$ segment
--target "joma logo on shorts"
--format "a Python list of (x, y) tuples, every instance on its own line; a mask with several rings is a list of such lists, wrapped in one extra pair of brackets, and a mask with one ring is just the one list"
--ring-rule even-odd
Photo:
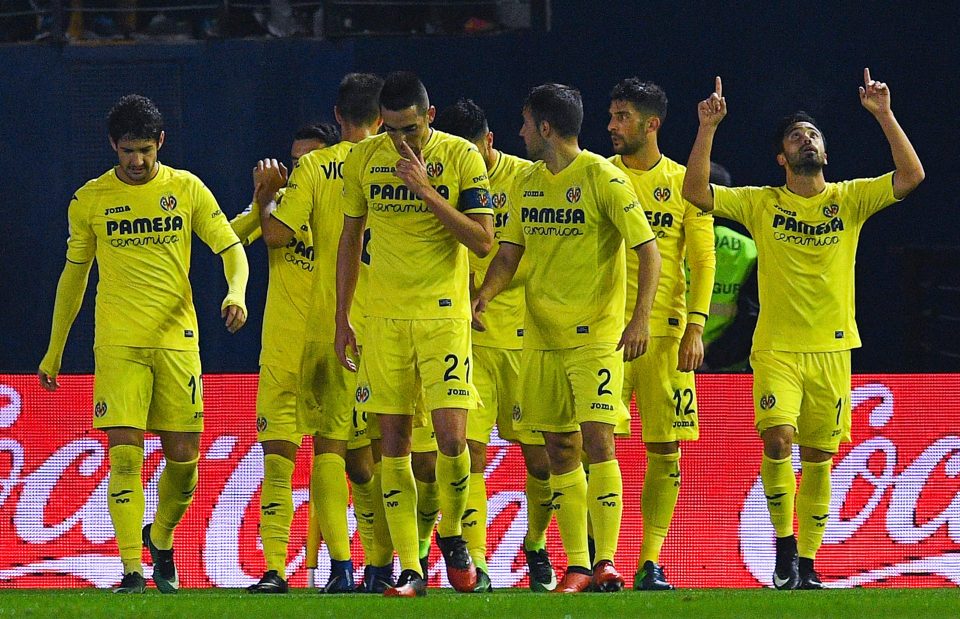
[(447, 393), (447, 395), (458, 396), (469, 396), (470, 394), (469, 390), (466, 389), (450, 388)]
[(611, 411), (615, 410), (615, 406), (605, 403), (595, 402), (590, 405), (591, 410), (604, 410)]

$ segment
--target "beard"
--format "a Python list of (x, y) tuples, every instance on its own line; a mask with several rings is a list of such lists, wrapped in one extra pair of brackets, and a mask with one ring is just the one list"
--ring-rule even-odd
[(805, 153), (801, 152), (788, 159), (788, 165), (793, 173), (800, 176), (814, 176), (820, 173), (825, 165), (825, 160), (822, 154), (818, 152), (812, 153), (809, 152)]
[(634, 155), (640, 151), (645, 146), (646, 142), (645, 135), (631, 141), (621, 135), (617, 135), (619, 143), (613, 143), (612, 146), (614, 153), (623, 156), (623, 155), (630, 156)]

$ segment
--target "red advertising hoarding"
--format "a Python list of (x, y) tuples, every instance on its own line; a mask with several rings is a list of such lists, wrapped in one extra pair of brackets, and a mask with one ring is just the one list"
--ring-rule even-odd
[[(830, 519), (816, 566), (825, 582), (837, 586), (960, 586), (960, 375), (868, 375), (853, 378), (853, 443), (842, 446), (835, 461)], [(106, 504), (108, 462), (105, 436), (92, 429), (92, 376), (62, 376), (57, 393), (42, 392), (35, 376), (0, 375), (0, 587), (107, 587), (118, 583), (121, 570)], [(670, 580), (679, 587), (753, 587), (769, 585), (773, 564), (773, 535), (759, 478), (760, 444), (753, 430), (749, 375), (700, 375), (697, 379), (702, 439), (682, 446), (682, 487), (674, 521), (661, 558)], [(257, 529), (262, 457), (256, 441), (255, 375), (210, 375), (204, 379), (205, 429), (201, 446), (200, 481), (192, 506), (176, 532), (177, 561), (183, 587), (241, 587), (254, 583), (264, 570)], [(490, 495), (488, 549), (492, 583), (498, 588), (526, 585), (526, 567), (520, 547), (525, 529), (524, 471), (520, 450), (495, 437), (488, 450), (487, 487)], [(624, 476), (624, 518), (617, 560), (624, 574), (632, 574), (641, 541), (640, 492), (645, 459), (636, 419), (633, 438), (618, 441), (618, 453)], [(288, 561), (291, 585), (305, 587), (309, 449), (303, 448), (294, 475), (295, 514)], [(145, 444), (146, 522), (152, 521), (156, 506), (156, 486), (163, 463), (158, 439), (150, 437)], [(447, 584), (436, 548), (430, 562), (431, 585)], [(558, 568), (564, 561), (554, 524), (547, 544)], [(321, 547), (317, 579), (324, 582), (329, 563)], [(354, 534), (355, 565), (362, 566), (362, 551)]]

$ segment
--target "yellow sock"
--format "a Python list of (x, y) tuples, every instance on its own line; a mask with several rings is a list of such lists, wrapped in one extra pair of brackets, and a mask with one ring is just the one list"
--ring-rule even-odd
[(394, 549), (385, 515), (381, 492), (382, 466), (380, 462), (375, 462), (373, 470), (373, 476), (371, 482), (374, 501), (372, 505), (374, 513), (372, 545), (369, 549), (365, 548), (366, 555), (365, 559), (367, 564), (381, 567), (392, 563)]
[(528, 529), (524, 539), (524, 549), (529, 550), (537, 550), (545, 548), (546, 540), (546, 532), (552, 516), (551, 503), (551, 494), (550, 481), (537, 479), (528, 473), (526, 477), (525, 491), (526, 495)]
[(439, 490), (437, 482), (423, 482), (416, 479), (417, 497), (418, 539), (419, 554), (423, 554), (422, 550), (429, 547), (440, 509), (439, 496)]
[(467, 546), (468, 551), (477, 566), (486, 571), (487, 513), (487, 493), (483, 473), (470, 473), (469, 490), (466, 509), (461, 520), (462, 534)]
[(143, 574), (141, 555), (141, 530), (145, 505), (143, 485), (141, 474), (143, 459), (143, 448), (131, 445), (117, 445), (109, 449), (110, 471), (108, 486), (108, 509), (114, 528), (124, 573), (138, 572)]
[(173, 548), (173, 533), (175, 528), (192, 502), (198, 479), (198, 458), (191, 461), (183, 462), (178, 462), (167, 459), (166, 464), (158, 483), (158, 505), (154, 521), (151, 527), (150, 534), (152, 542), (158, 549), (167, 550)]
[(798, 520), (798, 556), (805, 558), (814, 559), (823, 539), (829, 514), (831, 494), (831, 479), (830, 475), (832, 460), (817, 463), (801, 461), (802, 475), (796, 501), (796, 508)]
[(316, 486), (313, 474), (311, 468), (310, 491), (310, 498), (308, 518), (308, 527), (306, 545), (305, 567), (316, 569), (318, 562), (319, 549), (322, 539), (322, 534), (319, 522), (319, 511), (318, 506), (321, 501), (318, 488)]
[(261, 509), (259, 529), (267, 571), (274, 570), (278, 572), (281, 578), (286, 579), (285, 571), (290, 529), (293, 516), (292, 477), (294, 470), (294, 462), (278, 454), (265, 454), (264, 459), (264, 479), (262, 484), (260, 505)]
[(592, 523), (596, 550), (595, 563), (604, 560), (613, 560), (617, 549), (622, 518), (623, 506), (623, 487), (621, 473), (617, 459), (591, 464), (587, 490), (587, 503)]
[(411, 466), (411, 458), (409, 454), (401, 457), (382, 457), (382, 494), (386, 518), (393, 543), (399, 557), (402, 570), (410, 569), (420, 573), (418, 533), (417, 522), (417, 487)]
[(366, 557), (374, 542), (374, 526), (375, 514), (372, 503), (378, 502), (380, 497), (375, 493), (372, 479), (363, 484), (351, 481), (350, 486), (355, 518), (357, 523), (357, 531)]
[(344, 459), (337, 454), (331, 453), (315, 455), (313, 466), (311, 484), (316, 486), (315, 496), (323, 497), (317, 506), (317, 513), (323, 538), (327, 545), (331, 560), (344, 561), (351, 559), (349, 532), (346, 512), (349, 499), (349, 492), (346, 479)]
[(646, 561), (659, 562), (659, 555), (673, 517), (680, 489), (680, 453), (660, 454), (646, 451), (647, 469), (643, 482), (641, 500), (641, 510), (643, 526), (643, 535), (637, 570), (641, 569)]
[(436, 469), (440, 508), (442, 516), (437, 526), (438, 535), (442, 537), (448, 537), (462, 534), (461, 519), (466, 508), (469, 494), (470, 468), (470, 457), (469, 450), (465, 449), (459, 455), (451, 457), (438, 452)]
[(778, 537), (786, 537), (794, 534), (794, 504), (796, 489), (796, 478), (794, 474), (790, 457), (779, 460), (774, 460), (763, 454), (761, 469), (761, 476), (771, 521)]
[(587, 485), (586, 474), (582, 467), (578, 467), (565, 474), (551, 476), (552, 501), (563, 546), (566, 553), (568, 566), (590, 568), (587, 544)]

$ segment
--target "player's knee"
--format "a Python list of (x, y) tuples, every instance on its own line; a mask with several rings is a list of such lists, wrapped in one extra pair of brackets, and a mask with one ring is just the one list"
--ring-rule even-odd
[(486, 454), (487, 446), (483, 443), (476, 441), (468, 440), (467, 444), (470, 451), (471, 465), (471, 472), (478, 473), (484, 471), (486, 464)]
[(467, 442), (464, 436), (450, 435), (442, 435), (438, 432), (436, 437), (438, 450), (446, 456), (451, 457), (459, 456), (467, 447)]
[(761, 436), (764, 444), (764, 454), (769, 458), (781, 460), (788, 457), (792, 454), (792, 449), (794, 430), (791, 426), (782, 425), (770, 428), (764, 431)]

